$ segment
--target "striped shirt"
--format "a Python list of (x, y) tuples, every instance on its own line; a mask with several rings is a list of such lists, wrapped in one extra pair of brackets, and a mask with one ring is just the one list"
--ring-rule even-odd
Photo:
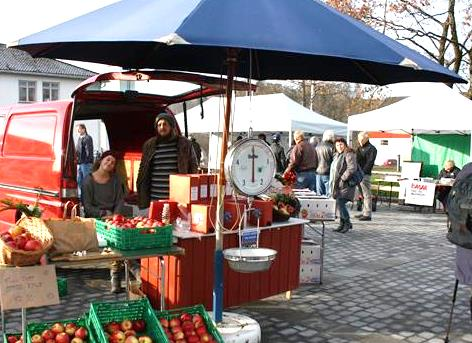
[(152, 159), (151, 188), (151, 193), (150, 191), (151, 200), (162, 199), (168, 199), (169, 195), (169, 174), (176, 174), (178, 170), (177, 165), (177, 141), (175, 140), (171, 142), (162, 142), (157, 144), (155, 152)]

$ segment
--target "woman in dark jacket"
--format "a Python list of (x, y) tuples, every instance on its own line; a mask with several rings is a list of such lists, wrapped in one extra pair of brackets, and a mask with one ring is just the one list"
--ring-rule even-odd
[(347, 144), (346, 140), (343, 138), (338, 138), (335, 142), (335, 146), (336, 152), (333, 159), (330, 170), (330, 188), (332, 197), (336, 200), (337, 207), (340, 214), (340, 224), (338, 228), (333, 231), (344, 233), (351, 229), (352, 229), (349, 213), (346, 206), (346, 203), (353, 200), (355, 192), (355, 185), (350, 186), (348, 182), (351, 178), (357, 168), (356, 156), (352, 149)]

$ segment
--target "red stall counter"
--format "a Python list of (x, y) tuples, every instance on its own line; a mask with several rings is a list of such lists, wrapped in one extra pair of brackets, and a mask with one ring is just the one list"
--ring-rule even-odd
[[(309, 221), (292, 218), (287, 222), (275, 223), (271, 226), (261, 228), (259, 247), (275, 249), (278, 253), (269, 271), (246, 274), (235, 272), (229, 268), (228, 263), (224, 261), (224, 287), (223, 304), (225, 308), (265, 298), (299, 288), (300, 257), (301, 241), (303, 237), (303, 225)], [(212, 309), (212, 300), (214, 269), (215, 234), (200, 234), (192, 232), (173, 232), (178, 239), (177, 246), (185, 248), (185, 255), (164, 257), (166, 261), (165, 280), (165, 293), (166, 305), (169, 309), (189, 306), (202, 303), (207, 309)], [(159, 308), (160, 300), (160, 266), (158, 258), (146, 258), (141, 260), (142, 289), (147, 295), (153, 307)], [(238, 247), (239, 243), (237, 230), (223, 233), (224, 248)]]

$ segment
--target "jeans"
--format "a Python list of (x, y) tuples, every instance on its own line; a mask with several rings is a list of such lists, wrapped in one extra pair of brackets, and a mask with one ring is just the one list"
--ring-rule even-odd
[(81, 194), (81, 190), (84, 179), (91, 173), (92, 165), (92, 163), (86, 163), (82, 164), (78, 164), (77, 167), (77, 182), (79, 191), (79, 195)]
[(337, 197), (336, 202), (339, 211), (340, 217), (341, 219), (345, 221), (349, 221), (350, 219), (349, 213), (346, 205), (349, 200), (348, 199), (338, 198)]
[(308, 188), (313, 191), (317, 190), (316, 189), (316, 181), (315, 172), (313, 171), (307, 171), (303, 172), (298, 172), (297, 174), (295, 188), (299, 189)]
[(362, 213), (364, 216), (371, 217), (372, 213), (372, 202), (371, 181), (371, 175), (369, 175), (365, 174), (362, 181), (361, 180), (360, 187), (362, 192), (363, 198), (363, 208)]
[(316, 191), (318, 195), (323, 195), (330, 196), (329, 183), (329, 175), (320, 175), (316, 174)]

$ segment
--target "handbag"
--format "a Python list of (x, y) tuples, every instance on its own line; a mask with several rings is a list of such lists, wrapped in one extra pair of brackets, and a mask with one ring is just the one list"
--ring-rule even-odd
[(72, 210), (70, 219), (66, 219), (66, 211), (64, 211), (64, 217), (61, 219), (57, 218), (45, 220), (46, 225), (51, 231), (54, 238), (54, 243), (48, 253), (50, 257), (72, 253), (76, 251), (89, 251), (87, 252), (99, 251), (99, 246), (96, 232), (94, 219), (90, 218), (82, 218), (77, 215), (77, 205), (75, 205)]
[(364, 173), (362, 169), (361, 169), (358, 164), (357, 167), (356, 171), (355, 171), (347, 182), (349, 187), (354, 187), (360, 184), (364, 177)]

